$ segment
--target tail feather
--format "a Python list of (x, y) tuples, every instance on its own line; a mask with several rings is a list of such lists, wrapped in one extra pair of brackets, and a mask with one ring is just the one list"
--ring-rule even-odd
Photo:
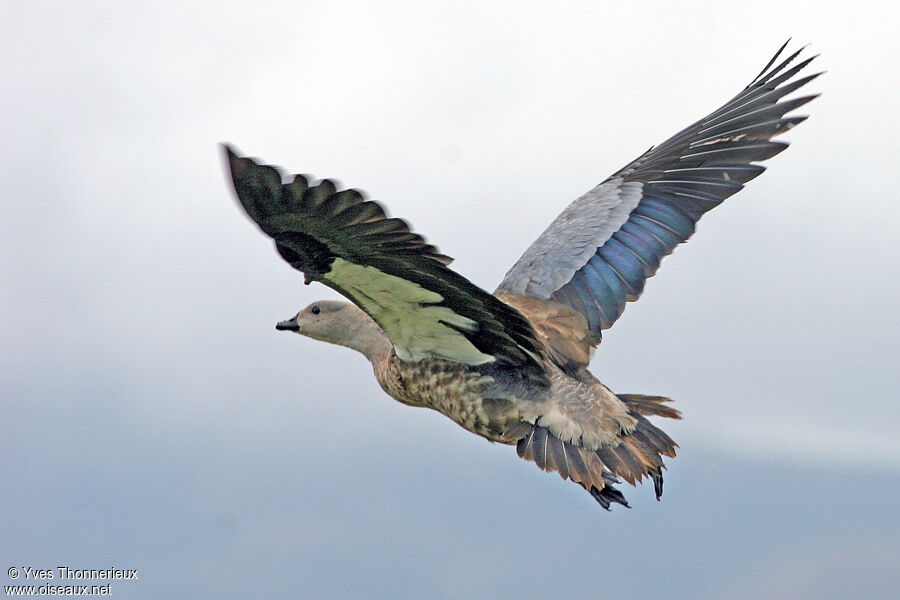
[(516, 443), (518, 455), (524, 459), (535, 462), (541, 470), (558, 472), (563, 479), (569, 479), (585, 488), (603, 508), (609, 510), (613, 503), (630, 507), (621, 492), (613, 486), (622, 479), (634, 486), (645, 477), (652, 479), (657, 500), (661, 497), (663, 490), (663, 456), (675, 457), (677, 445), (671, 438), (647, 419), (644, 415), (653, 415), (679, 419), (681, 414), (676, 410), (664, 405), (670, 399), (654, 396), (632, 395), (619, 395), (636, 422), (633, 430), (620, 436), (618, 445), (591, 449), (560, 439), (545, 427), (527, 422), (520, 422), (505, 431), (502, 438)]
[(617, 394), (617, 397), (625, 403), (632, 410), (642, 415), (649, 416), (659, 416), (676, 419), (681, 419), (681, 412), (663, 404), (673, 401), (668, 398), (657, 396), (630, 394)]
[(647, 420), (644, 415), (654, 415), (680, 419), (680, 412), (662, 403), (672, 401), (665, 397), (637, 395), (617, 395), (628, 406), (632, 415), (638, 422), (631, 433), (621, 438), (621, 443), (618, 448), (624, 447), (643, 462), (647, 468), (642, 472), (653, 480), (656, 499), (660, 501), (663, 491), (663, 476), (662, 472), (665, 467), (661, 456), (675, 457), (677, 445), (667, 434)]

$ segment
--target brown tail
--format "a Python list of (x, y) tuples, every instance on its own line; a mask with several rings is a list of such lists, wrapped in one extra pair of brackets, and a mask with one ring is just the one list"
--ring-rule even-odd
[(677, 419), (681, 418), (679, 411), (663, 404), (672, 401), (667, 398), (655, 396), (624, 394), (617, 397), (628, 406), (631, 415), (637, 419), (636, 427), (632, 432), (621, 437), (619, 446), (602, 448), (596, 451), (601, 459), (613, 472), (633, 485), (645, 476), (653, 478), (656, 498), (660, 500), (663, 490), (663, 478), (662, 471), (664, 467), (662, 456), (675, 457), (677, 445), (667, 434), (647, 420), (644, 415), (654, 415)]
[(658, 396), (654, 396), (630, 394), (621, 394), (616, 396), (625, 403), (631, 409), (642, 415), (648, 416), (653, 415), (676, 419), (681, 419), (681, 415), (679, 411), (663, 404), (672, 402), (672, 399)]
[(526, 460), (535, 462), (541, 470), (558, 472), (561, 476), (583, 486), (608, 511), (612, 502), (628, 506), (624, 496), (613, 485), (619, 482), (619, 477), (634, 485), (644, 477), (652, 477), (657, 500), (661, 497), (663, 489), (663, 456), (674, 457), (676, 445), (668, 435), (648, 421), (644, 415), (654, 415), (680, 419), (680, 412), (662, 404), (669, 399), (654, 396), (619, 395), (637, 422), (633, 431), (620, 437), (618, 445), (591, 450), (557, 438), (545, 427), (525, 422), (521, 422), (504, 432), (503, 437), (510, 441), (516, 441), (518, 455)]

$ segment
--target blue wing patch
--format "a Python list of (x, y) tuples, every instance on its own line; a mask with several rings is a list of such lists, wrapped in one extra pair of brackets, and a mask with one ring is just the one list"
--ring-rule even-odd
[[(810, 58), (785, 71), (799, 51), (768, 71), (779, 55), (780, 50), (760, 75), (744, 90), (720, 109), (649, 151), (615, 175), (624, 183), (640, 183), (640, 199), (627, 218), (566, 283), (551, 293), (550, 297), (579, 311), (587, 318), (590, 330), (599, 339), (601, 330), (609, 328), (623, 312), (627, 302), (636, 300), (641, 294), (647, 279), (656, 273), (662, 259), (693, 234), (698, 220), (707, 212), (741, 189), (743, 185), (763, 172), (765, 167), (754, 163), (770, 158), (788, 146), (770, 139), (805, 120), (805, 116), (784, 116), (790, 111), (812, 100), (815, 95), (779, 102), (781, 98), (815, 78), (816, 74), (785, 83), (810, 62)], [(507, 274), (508, 282), (527, 274)]]

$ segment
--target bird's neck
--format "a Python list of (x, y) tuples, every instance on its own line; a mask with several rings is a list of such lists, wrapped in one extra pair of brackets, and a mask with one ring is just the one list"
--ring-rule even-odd
[(356, 323), (349, 335), (338, 343), (362, 353), (374, 365), (386, 361), (393, 352), (393, 346), (383, 330), (371, 319), (366, 316)]

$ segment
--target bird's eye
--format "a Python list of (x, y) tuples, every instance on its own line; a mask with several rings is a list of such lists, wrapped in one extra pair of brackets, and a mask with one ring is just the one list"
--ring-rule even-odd
[(316, 314), (316, 315), (320, 313), (320, 307), (318, 306), (313, 306), (311, 309), (312, 314)]

